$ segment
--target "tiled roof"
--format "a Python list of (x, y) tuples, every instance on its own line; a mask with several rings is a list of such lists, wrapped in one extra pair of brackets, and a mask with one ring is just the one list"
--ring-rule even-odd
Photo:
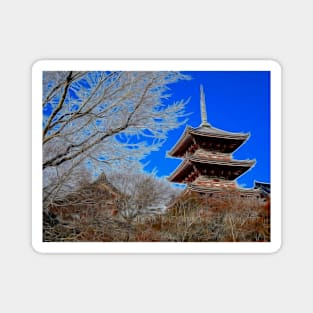
[(200, 157), (193, 155), (185, 159), (198, 163), (204, 163), (217, 165), (236, 166), (246, 167), (250, 167), (254, 165), (256, 161), (254, 160), (233, 160), (235, 159), (229, 160), (225, 160), (227, 161), (221, 160), (217, 160), (219, 159), (214, 160), (206, 158)]
[[(225, 192), (229, 193), (230, 191), (226, 188), (215, 188), (203, 186), (201, 186), (194, 184), (192, 184), (187, 187), (188, 191), (189, 190), (202, 193), (221, 193)], [(243, 194), (249, 196), (249, 195), (252, 196), (256, 195), (257, 191), (254, 189), (247, 189), (237, 188), (236, 190), (241, 194)]]
[(215, 138), (233, 140), (241, 142), (240, 145), (249, 138), (250, 134), (248, 133), (236, 133), (224, 131), (210, 126), (201, 126), (196, 128), (186, 127), (182, 135), (179, 139), (176, 144), (168, 153), (168, 155), (173, 156), (178, 152), (180, 148), (188, 147), (191, 141), (193, 136), (198, 136), (208, 138)]
[(189, 128), (189, 132), (192, 134), (196, 134), (201, 136), (212, 137), (225, 138), (234, 139), (245, 140), (249, 137), (249, 133), (237, 133), (225, 131), (211, 126), (199, 126), (201, 127), (193, 128)]
[(232, 161), (215, 160), (207, 159), (198, 157), (193, 155), (184, 159), (183, 161), (169, 177), (168, 176), (169, 181), (173, 181), (184, 171), (188, 171), (190, 167), (191, 169), (192, 163), (198, 163), (214, 165), (221, 166), (240, 167), (244, 167), (248, 168), (244, 170), (244, 172), (254, 165), (256, 161), (254, 160), (230, 160)]
[(265, 195), (269, 195), (271, 191), (271, 187), (270, 183), (266, 183), (262, 182), (254, 181), (254, 189), (258, 189)]

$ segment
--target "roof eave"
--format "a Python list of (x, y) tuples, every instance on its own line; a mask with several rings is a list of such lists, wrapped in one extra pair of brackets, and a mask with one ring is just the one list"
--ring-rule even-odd
[(191, 162), (187, 159), (182, 160), (184, 161), (175, 169), (175, 171), (166, 179), (171, 182), (175, 182), (180, 183), (180, 181), (176, 180), (180, 174), (181, 173), (189, 166), (190, 166)]
[(171, 157), (175, 157), (177, 156), (176, 154), (183, 143), (186, 139), (189, 134), (191, 128), (188, 126), (186, 126), (184, 131), (181, 136), (176, 143), (172, 149), (168, 151), (167, 152), (166, 154)]

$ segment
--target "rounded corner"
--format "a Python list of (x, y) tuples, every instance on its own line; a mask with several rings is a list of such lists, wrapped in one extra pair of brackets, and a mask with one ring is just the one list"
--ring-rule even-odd
[(271, 250), (268, 252), (271, 254), (276, 254), (280, 252), (282, 250), (283, 246), (282, 241), (278, 241), (280, 242), (273, 244), (273, 246)]
[(269, 60), (268, 60), (272, 69), (279, 71), (281, 74), (282, 70), (282, 65), (280, 61), (276, 59), (271, 59)]
[(42, 59), (37, 59), (39, 60), (35, 60), (31, 65), (31, 68), (33, 72), (38, 71), (36, 70), (40, 70), (42, 69), (44, 64), (45, 64), (46, 60)]
[(40, 249), (41, 245), (40, 243), (36, 243), (33, 241), (32, 240), (31, 246), (33, 251), (38, 254), (44, 254), (44, 252), (41, 248)]

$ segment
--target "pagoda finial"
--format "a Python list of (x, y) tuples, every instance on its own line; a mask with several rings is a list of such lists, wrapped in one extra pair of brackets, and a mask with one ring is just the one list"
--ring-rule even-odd
[(201, 126), (210, 126), (208, 122), (207, 121), (207, 114), (206, 109), (205, 96), (203, 88), (203, 85), (200, 85), (200, 97), (201, 115)]

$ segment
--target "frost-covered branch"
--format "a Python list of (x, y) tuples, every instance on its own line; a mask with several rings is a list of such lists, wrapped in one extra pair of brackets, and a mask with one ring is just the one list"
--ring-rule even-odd
[[(180, 80), (190, 78), (178, 72), (105, 72), (101, 71), (87, 72), (54, 72), (43, 72), (43, 175), (50, 178), (45, 180), (45, 188), (58, 181), (60, 185), (65, 183), (63, 179), (56, 179), (57, 175), (68, 180), (72, 177), (68, 172), (68, 168), (83, 167), (87, 165), (89, 169), (95, 169), (100, 172), (104, 167), (112, 169), (128, 166), (131, 162), (140, 166), (139, 161), (152, 151), (158, 150), (166, 139), (169, 130), (176, 128), (185, 122), (184, 108), (187, 102), (183, 100), (169, 104), (170, 92), (170, 85)], [(54, 186), (53, 190), (63, 190)]]

